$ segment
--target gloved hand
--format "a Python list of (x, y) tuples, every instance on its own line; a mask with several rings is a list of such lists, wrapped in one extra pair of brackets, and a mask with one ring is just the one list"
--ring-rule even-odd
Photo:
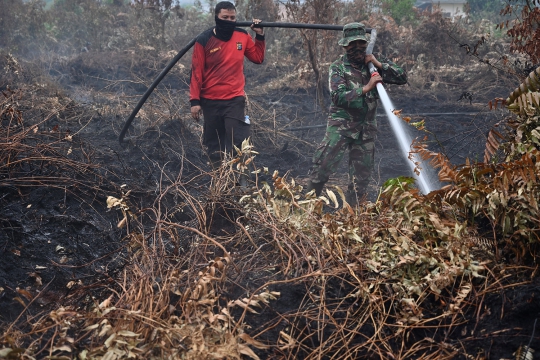
[[(264, 35), (264, 29), (261, 27), (255, 27), (252, 23), (251, 28), (256, 34), (260, 35)], [(262, 23), (261, 22), (261, 20), (259, 19), (253, 19), (253, 23), (256, 24)]]

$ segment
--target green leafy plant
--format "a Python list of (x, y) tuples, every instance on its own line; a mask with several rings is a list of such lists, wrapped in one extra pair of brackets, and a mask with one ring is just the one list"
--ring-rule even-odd
[(382, 0), (382, 8), (383, 12), (388, 14), (395, 20), (397, 24), (401, 24), (415, 19), (416, 15), (414, 8), (415, 0)]

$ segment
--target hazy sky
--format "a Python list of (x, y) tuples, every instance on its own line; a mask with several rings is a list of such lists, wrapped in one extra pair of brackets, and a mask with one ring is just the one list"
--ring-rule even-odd
[[(180, 5), (184, 6), (187, 5), (193, 5), (195, 1), (193, 0), (179, 0)], [(207, 4), (208, 3), (204, 0), (201, 0), (201, 2), (203, 5), (203, 6)], [(233, 2), (234, 4), (234, 1), (230, 1)]]

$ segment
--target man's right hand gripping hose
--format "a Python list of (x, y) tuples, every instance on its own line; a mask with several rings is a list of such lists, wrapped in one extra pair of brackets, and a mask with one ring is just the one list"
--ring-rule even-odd
[(368, 89), (366, 90), (369, 91), (375, 88), (376, 88), (377, 84), (379, 83), (383, 83), (383, 80), (381, 76), (377, 72), (373, 72), (371, 75), (371, 77), (369, 82), (367, 85)]
[(374, 72), (371, 74), (371, 78), (370, 81), (375, 81), (375, 83), (383, 83), (383, 79), (382, 78), (378, 72)]

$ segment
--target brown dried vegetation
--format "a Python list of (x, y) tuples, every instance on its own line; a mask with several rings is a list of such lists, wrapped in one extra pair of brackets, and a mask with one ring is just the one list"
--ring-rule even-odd
[(540, 61), (540, 50), (537, 45), (539, 40), (538, 24), (540, 21), (540, 10), (538, 7), (538, 2), (535, 0), (523, 3), (516, 1), (510, 0), (501, 11), (501, 15), (513, 16), (514, 20), (508, 20), (497, 25), (499, 29), (508, 29), (507, 33), (512, 38), (510, 50), (515, 52), (527, 54), (534, 65)]
[[(140, 139), (174, 118), (192, 141), (169, 149), (162, 141), (156, 149), (174, 155), (167, 160), (177, 160), (175, 173), (166, 171), (164, 163), (148, 160), (158, 174), (156, 185), (128, 189), (110, 162), (96, 163), (94, 149), (82, 135), (87, 124), (96, 117), (109, 119), (111, 130), (115, 132), (134, 100), (125, 94), (110, 93), (106, 104), (81, 105), (50, 85), (23, 80), (29, 72), (13, 55), (3, 55), (0, 106), (0, 186), (24, 197), (30, 188), (61, 189), (114, 219), (119, 248), (111, 252), (120, 265), (109, 262), (99, 270), (99, 276), (76, 276), (61, 284), (71, 291), (39, 311), (29, 311), (45, 297), (54, 278), (44, 285), (38, 270), (30, 273), (36, 287), (16, 288), (16, 301), (23, 309), (13, 322), (0, 324), (0, 358), (99, 359), (233, 359), (248, 358), (297, 359), (366, 358), (417, 359), (488, 358), (491, 350), (486, 339), (507, 335), (521, 344), (529, 343), (530, 329), (501, 328), (485, 332), (483, 321), (491, 315), (486, 303), (496, 295), (517, 287), (536, 284), (539, 235), (540, 113), (536, 71), (505, 102), (513, 114), (488, 135), (484, 162), (456, 165), (418, 141), (414, 150), (438, 169), (443, 188), (424, 196), (405, 177), (388, 180), (376, 202), (350, 206), (338, 186), (318, 198), (304, 192), (300, 183), (289, 175), (257, 166), (257, 151), (245, 141), (237, 156), (213, 171), (196, 162), (189, 148), (197, 145), (197, 130), (182, 119), (186, 104), (178, 104), (172, 89), (159, 93), (159, 100), (146, 105), (131, 136)], [(450, 26), (438, 13), (427, 17), (413, 40), (412, 31), (389, 22), (380, 35), (403, 33), (398, 42), (384, 41), (417, 76), (410, 77), (419, 89), (447, 81), (444, 70), (438, 69), (439, 53), (453, 42), (446, 37), (437, 38), (433, 54), (424, 54), (422, 68), (417, 63), (421, 41), (437, 30), (440, 36)], [(307, 142), (280, 130), (294, 122), (276, 125), (276, 114), (251, 98), (250, 112), (261, 121), (254, 127), (255, 139), (267, 152), (282, 149), (290, 142)], [(127, 56), (150, 73), (132, 81), (142, 85), (162, 66), (163, 52), (147, 48), (149, 61), (145, 66), (136, 61), (140, 51)], [(51, 262), (58, 272), (88, 269), (110, 253), (82, 264)], [(240, 191), (235, 184), (239, 171), (251, 171), (251, 187)], [(267, 71), (282, 71), (287, 64), (273, 64), (280, 56), (279, 48), (272, 47)], [(78, 55), (69, 59), (70, 65), (79, 60), (93, 69), (99, 55)], [(100, 79), (116, 92), (128, 89), (116, 78)], [(471, 54), (457, 52), (447, 65), (457, 65)], [(297, 81), (301, 75), (293, 68), (285, 78)], [(526, 357), (532, 349), (511, 343)], [(68, 124), (80, 123), (79, 130), (67, 132)], [(185, 81), (187, 74), (180, 70), (175, 76)], [(75, 80), (89, 79), (88, 70)], [(127, 70), (117, 78), (139, 73)]]

